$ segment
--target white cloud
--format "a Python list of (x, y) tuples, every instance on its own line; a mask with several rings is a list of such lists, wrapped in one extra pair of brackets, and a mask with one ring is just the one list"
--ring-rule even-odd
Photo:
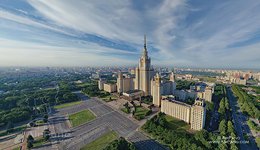
[[(19, 10), (22, 14), (16, 14), (6, 11), (0, 10), (0, 19), (7, 19), (28, 26), (28, 39), (41, 41), (41, 45), (37, 44), (35, 48), (31, 41), (27, 43), (30, 50), (38, 48), (42, 50), (45, 48), (49, 51), (61, 51), (70, 52), (76, 55), (79, 53), (88, 53), (91, 58), (102, 59), (106, 59), (115, 62), (114, 60), (126, 62), (118, 57), (104, 54), (118, 54), (122, 56), (135, 55), (136, 57), (136, 52), (114, 49), (99, 45), (83, 39), (82, 40), (69, 37), (61, 37), (53, 34), (39, 33), (33, 33), (35, 30), (30, 31), (30, 27), (35, 27), (43, 30), (47, 29), (57, 33), (61, 33), (72, 36), (79, 37), (84, 34), (89, 34), (102, 37), (115, 43), (125, 43), (141, 50), (143, 34), (147, 33), (148, 43), (159, 52), (149, 52), (153, 59), (154, 64), (167, 64), (206, 66), (222, 66), (228, 63), (238, 67), (239, 60), (232, 56), (241, 57), (240, 60), (247, 62), (250, 67), (250, 62), (259, 63), (260, 55), (251, 55), (251, 53), (257, 53), (257, 44), (252, 43), (245, 47), (241, 46), (236, 48), (231, 48), (230, 46), (253, 38), (260, 33), (260, 16), (258, 15), (260, 8), (260, 2), (252, 0), (249, 2), (241, 0), (233, 1), (224, 1), (211, 5), (205, 2), (195, 7), (190, 1), (182, 0), (162, 0), (154, 5), (143, 2), (144, 7), (136, 7), (133, 1), (128, 0), (116, 1), (112, 0), (104, 1), (95, 0), (85, 1), (58, 0), (54, 1), (42, 0), (28, 0), (28, 3), (35, 8), (36, 12), (47, 20), (47, 22), (42, 22), (27, 16), (28, 12), (25, 10)], [(21, 47), (9, 46), (9, 50), (13, 49), (24, 50), (26, 43)], [(20, 30), (27, 30), (25, 28)]]
[[(107, 57), (100, 54), (106, 51), (113, 51), (113, 49), (99, 47), (98, 45), (91, 45), (87, 50), (83, 48), (60, 47), (54, 46), (48, 46), (40, 44), (31, 43), (25, 42), (21, 42), (12, 40), (0, 39), (0, 46), (1, 44), (0, 51), (1, 55), (0, 56), (0, 66), (11, 66), (15, 65), (30, 66), (42, 66), (40, 65), (52, 66), (98, 66), (106, 64), (107, 65), (116, 65), (120, 62), (125, 62), (126, 64), (130, 64), (134, 63), (130, 60), (126, 60), (111, 56)], [(123, 53), (127, 55), (132, 52), (118, 51), (115, 52), (119, 53)]]
[(58, 1), (51, 1), (43, 0), (37, 1), (29, 0), (30, 4), (47, 18), (55, 22), (59, 25), (61, 25), (81, 31), (87, 33), (103, 36), (107, 38), (119, 40), (119, 39), (128, 40), (131, 42), (136, 42), (138, 36), (143, 34), (138, 32), (139, 27), (142, 20), (135, 11), (132, 11), (130, 1), (105, 1), (107, 2), (99, 1), (76, 1), (78, 2), (68, 0)]
[(40, 28), (48, 29), (53, 31), (58, 32), (69, 35), (73, 35), (69, 33), (64, 31), (50, 26), (42, 23), (40, 23), (24, 16), (20, 16), (9, 12), (8, 11), (0, 10), (0, 18), (9, 20), (22, 24), (25, 24), (26, 25), (35, 27)]
[[(250, 62), (250, 57), (252, 60), (257, 59), (260, 65), (260, 55), (253, 56), (251, 52), (255, 51), (255, 45), (251, 44), (253, 46), (247, 46), (245, 47), (241, 46), (234, 48), (230, 48), (230, 46), (248, 40), (252, 39), (260, 30), (260, 16), (254, 13), (259, 12), (260, 8), (259, 2), (256, 3), (244, 1), (226, 1), (219, 4), (210, 9), (205, 12), (201, 12), (200, 17), (196, 18), (196, 22), (192, 22), (188, 24), (186, 28), (180, 27), (181, 30), (178, 33), (182, 39), (178, 54), (186, 59), (194, 60), (192, 65), (207, 66), (224, 66), (227, 64), (234, 66), (239, 66), (244, 61), (243, 65), (247, 65), (249, 67), (256, 64)], [(241, 61), (236, 61), (239, 59)]]

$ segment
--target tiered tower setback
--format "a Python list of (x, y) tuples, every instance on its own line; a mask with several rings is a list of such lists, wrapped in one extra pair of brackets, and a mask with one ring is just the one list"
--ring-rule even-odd
[(154, 71), (152, 67), (151, 66), (151, 60), (148, 56), (148, 53), (146, 45), (146, 36), (144, 36), (144, 44), (143, 53), (139, 60), (139, 63), (137, 69), (136, 67), (135, 82), (135, 89), (137, 89), (142, 91), (145, 93), (142, 95), (146, 96), (151, 95), (151, 80), (154, 75)]
[(169, 80), (163, 80), (158, 72), (155, 76), (154, 70), (151, 66), (151, 60), (148, 54), (146, 43), (146, 36), (144, 36), (144, 46), (142, 54), (139, 60), (138, 66), (135, 69), (135, 78), (132, 77), (132, 75), (122, 74), (122, 72), (118, 72), (117, 84), (106, 84), (101, 78), (99, 81), (99, 89), (109, 92), (116, 92), (120, 93), (124, 97), (129, 100), (141, 99), (142, 96), (153, 96), (153, 104), (158, 107), (162, 107), (159, 109), (166, 114), (175, 117), (184, 121), (191, 124), (191, 128), (195, 130), (202, 130), (205, 124), (206, 112), (204, 100), (211, 101), (212, 93), (212, 88), (207, 87), (205, 92), (201, 92), (201, 86), (196, 86), (197, 93), (191, 93), (196, 98), (194, 105), (190, 105), (183, 103), (185, 102), (176, 101), (176, 97), (177, 93), (176, 87), (175, 76), (173, 70), (169, 75)]

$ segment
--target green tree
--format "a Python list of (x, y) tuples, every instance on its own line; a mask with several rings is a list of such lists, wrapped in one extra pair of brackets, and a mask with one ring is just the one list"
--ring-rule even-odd
[(230, 145), (230, 149), (233, 150), (238, 150), (238, 148), (235, 143), (231, 143)]
[(14, 125), (12, 121), (9, 121), (7, 125), (7, 132), (9, 133), (13, 131)]
[(49, 134), (48, 134), (44, 136), (44, 140), (47, 141), (49, 140), (50, 136)]
[(234, 130), (234, 128), (232, 123), (229, 119), (227, 126), (228, 126), (227, 132), (228, 131), (229, 134), (236, 132)]
[(44, 116), (45, 119), (48, 119), (48, 115), (46, 113)]
[(119, 139), (112, 142), (107, 146), (103, 149), (105, 150), (136, 150), (135, 146), (131, 143), (127, 141), (122, 137), (119, 138)]
[(50, 130), (49, 129), (45, 129), (43, 132), (43, 138), (46, 140), (44, 141), (48, 141), (50, 137)]
[(133, 110), (132, 113), (132, 115), (135, 115), (135, 110)]
[(203, 129), (203, 130), (196, 132), (194, 136), (196, 140), (202, 143), (207, 149), (211, 149), (211, 146), (209, 142), (208, 141), (209, 135), (207, 131)]
[[(206, 102), (206, 108), (208, 111), (212, 111), (214, 108), (214, 104), (211, 102), (206, 101), (205, 104)], [(191, 103), (192, 104), (195, 102)]]
[(219, 125), (219, 130), (221, 135), (224, 136), (226, 135), (226, 128), (227, 128), (225, 119), (221, 120), (221, 121)]
[(218, 111), (221, 115), (222, 117), (222, 119), (225, 113), (225, 100), (223, 97), (220, 102)]
[(225, 108), (226, 110), (230, 110), (229, 103), (227, 98), (225, 98)]
[(31, 142), (27, 142), (27, 148), (29, 149), (33, 148), (33, 143)]
[(27, 139), (27, 143), (28, 141), (33, 143), (34, 141), (34, 139), (32, 135), (28, 135)]
[(228, 145), (225, 143), (221, 143), (219, 147), (220, 150), (227, 150), (228, 149)]
[(45, 114), (43, 120), (45, 123), (48, 122), (48, 116), (49, 115)]

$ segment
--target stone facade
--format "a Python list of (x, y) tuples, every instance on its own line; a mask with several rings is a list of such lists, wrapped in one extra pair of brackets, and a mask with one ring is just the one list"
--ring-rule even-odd
[(163, 99), (161, 103), (161, 112), (164, 112), (166, 114), (174, 117), (184, 121), (188, 123), (190, 123), (190, 116), (191, 106), (187, 104), (177, 101), (173, 100)]
[(98, 82), (98, 86), (99, 90), (104, 90), (104, 85), (106, 82), (104, 79), (100, 78)]
[(157, 106), (161, 106), (161, 96), (162, 90), (161, 92), (162, 87), (161, 82), (161, 78), (158, 73), (157, 75), (156, 73), (156, 75), (152, 81), (151, 82), (151, 94), (153, 97), (153, 104)]
[(117, 87), (116, 84), (105, 83), (104, 86), (104, 91), (111, 93), (116, 92), (117, 91)]
[(205, 91), (203, 93), (203, 98), (207, 101), (211, 102), (212, 100), (212, 94), (213, 96), (212, 92), (213, 94), (213, 89), (210, 87), (206, 87)]
[(123, 92), (123, 97), (128, 100), (140, 100), (141, 96), (143, 96), (143, 91), (137, 90), (131, 90), (133, 91), (128, 91), (124, 93)]
[(185, 103), (178, 101), (177, 102), (174, 98), (164, 97), (163, 97), (161, 101), (161, 112), (163, 112), (166, 114), (184, 121), (187, 123), (191, 124), (191, 129), (195, 130), (199, 130), (203, 129), (205, 125), (206, 111), (204, 100), (205, 99), (201, 99), (197, 98), (192, 106)]
[(121, 93), (129, 91), (134, 90), (134, 79), (131, 77), (124, 77), (121, 72), (118, 73), (117, 84), (117, 92), (120, 93)]
[(161, 106), (161, 97), (164, 95), (172, 95), (174, 92), (176, 88), (176, 85), (173, 72), (170, 75), (170, 80), (168, 81), (164, 81), (162, 80), (160, 74), (159, 76), (158, 72), (151, 82), (151, 96), (153, 96), (153, 104), (157, 106)]
[(206, 114), (206, 110), (204, 102), (202, 99), (196, 99), (194, 104), (191, 108), (191, 129), (196, 130), (200, 130), (204, 128), (205, 124)]
[(151, 79), (153, 78), (154, 74), (154, 70), (151, 66), (151, 60), (149, 56), (148, 58), (148, 52), (146, 46), (146, 36), (144, 39), (144, 47), (142, 56), (140, 57), (138, 67), (136, 67), (135, 74), (135, 89), (140, 90), (144, 92), (144, 96), (152, 95), (151, 94)]

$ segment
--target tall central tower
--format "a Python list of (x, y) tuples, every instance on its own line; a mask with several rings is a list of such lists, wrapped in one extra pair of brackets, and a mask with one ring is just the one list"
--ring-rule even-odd
[(142, 90), (144, 92), (144, 96), (151, 95), (151, 80), (154, 75), (154, 72), (152, 68), (151, 67), (151, 60), (148, 56), (148, 53), (146, 45), (146, 36), (144, 36), (144, 45), (143, 52), (139, 60), (139, 64), (137, 68), (136, 69), (135, 87), (135, 89)]

